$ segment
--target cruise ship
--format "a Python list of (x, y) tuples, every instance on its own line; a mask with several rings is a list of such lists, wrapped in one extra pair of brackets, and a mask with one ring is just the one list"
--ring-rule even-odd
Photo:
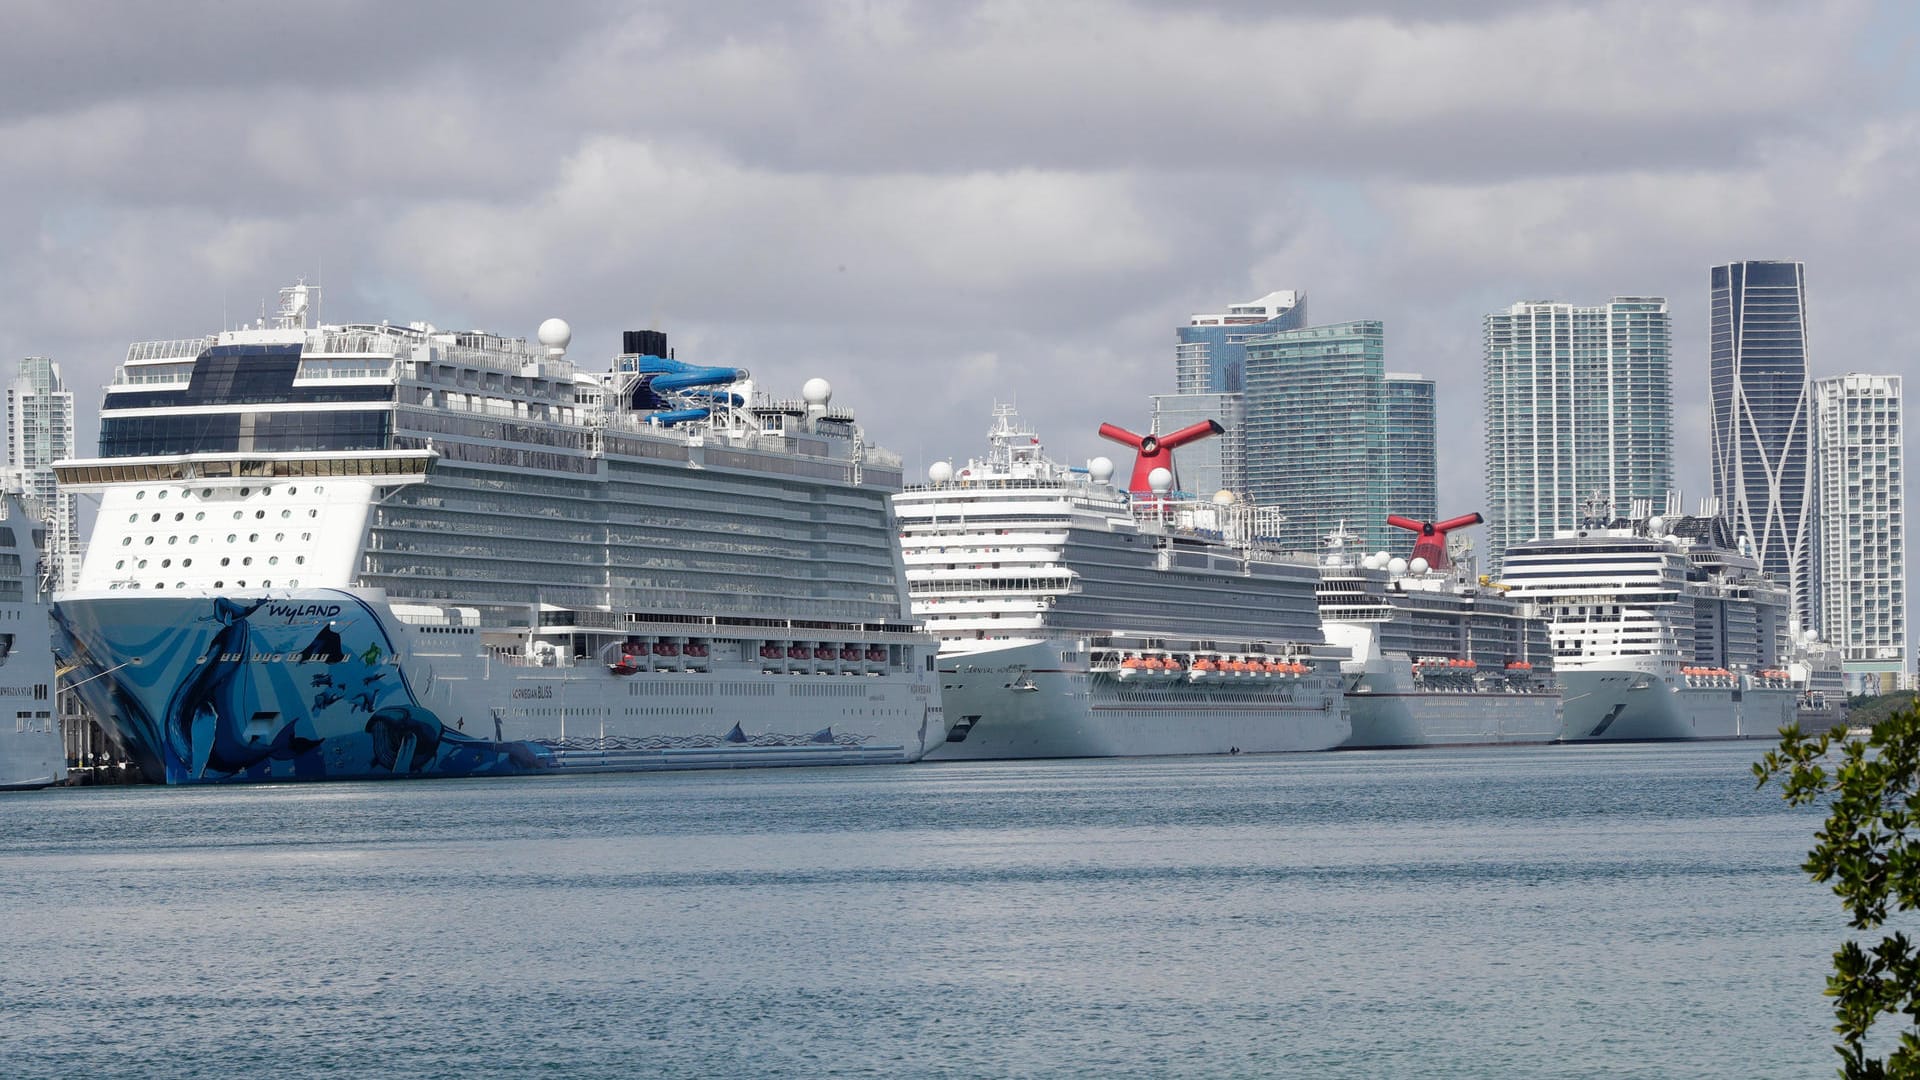
[(1356, 536), (1343, 530), (1329, 536), (1321, 567), (1320, 608), (1328, 643), (1349, 648), (1353, 658), (1341, 664), (1347, 677), (1345, 695), (1353, 732), (1343, 748), (1373, 748), (1551, 742), (1561, 737), (1561, 689), (1554, 680), (1546, 623), (1501, 589), (1482, 584), (1449, 560), (1447, 533), (1482, 520), (1478, 513), (1436, 523), (1391, 516), (1388, 522), (1418, 535), (1411, 558), (1353, 552)]
[(915, 761), (946, 733), (934, 679), (935, 641), (910, 621), (888, 497), (902, 485), (899, 458), (870, 444), (823, 380), (809, 380), (798, 400), (762, 394), (746, 370), (681, 362), (658, 331), (628, 331), (604, 372), (578, 370), (566, 355), (572, 330), (558, 318), (541, 324), (537, 341), (416, 324), (315, 324), (316, 291), (303, 285), (283, 290), (277, 317), (201, 338), (134, 343), (105, 395), (98, 458), (56, 463), (59, 482), (100, 502), (77, 587), (55, 598), (55, 650), (80, 695), (148, 780), (181, 783)]
[[(0, 591), (0, 702), (0, 782), (0, 790), (40, 789), (66, 780), (66, 759), (53, 690), (56, 675), (50, 638), (49, 612), (41, 560), (45, 542), (44, 529), (16, 496), (6, 493), (0, 501)], [(4, 711), (13, 711), (11, 724), (4, 719)]]
[(913, 611), (940, 640), (941, 690), (951, 728), (929, 759), (1046, 758), (1303, 751), (1333, 748), (1350, 734), (1341, 694), (1340, 652), (1325, 645), (1316, 608), (1317, 571), (1311, 560), (1285, 557), (1270, 542), (1278, 515), (1237, 502), (1196, 500), (1174, 492), (1170, 455), (1176, 446), (1220, 431), (1208, 422), (1165, 435), (1136, 436), (1107, 424), (1101, 430), (1137, 451), (1130, 491), (1113, 484), (1113, 462), (1097, 457), (1083, 470), (1054, 463), (1009, 405), (995, 407), (989, 455), (957, 470), (944, 461), (929, 467), (929, 482), (895, 495)]
[(1565, 688), (1561, 739), (1568, 741), (1769, 738), (1794, 718), (1800, 696), (1785, 657), (1788, 592), (1768, 579), (1724, 518), (1708, 510), (1697, 516), (1681, 516), (1677, 498), (1668, 498), (1665, 514), (1651, 514), (1648, 500), (1636, 500), (1628, 515), (1616, 518), (1608, 501), (1595, 497), (1583, 507), (1581, 527), (1512, 546), (1506, 554), (1501, 578), (1513, 597), (1532, 604), (1549, 623), (1557, 678)]

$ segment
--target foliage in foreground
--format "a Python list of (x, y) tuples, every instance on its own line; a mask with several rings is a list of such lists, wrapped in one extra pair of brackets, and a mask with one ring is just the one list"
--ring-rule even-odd
[[(1776, 780), (1787, 803), (1798, 806), (1826, 800), (1830, 811), (1803, 868), (1817, 882), (1830, 883), (1855, 930), (1878, 930), (1890, 915), (1920, 907), (1920, 709), (1906, 707), (1877, 724), (1868, 738), (1848, 739), (1843, 728), (1811, 737), (1802, 735), (1795, 724), (1783, 729), (1781, 743), (1752, 767), (1761, 787)], [(1837, 950), (1825, 993), (1833, 998), (1843, 1075), (1851, 1080), (1920, 1080), (1920, 951), (1904, 934), (1895, 932), (1868, 948), (1850, 939)], [(1883, 1015), (1904, 1015), (1908, 1026), (1884, 1060), (1868, 1056), (1865, 1044), (1870, 1027)]]

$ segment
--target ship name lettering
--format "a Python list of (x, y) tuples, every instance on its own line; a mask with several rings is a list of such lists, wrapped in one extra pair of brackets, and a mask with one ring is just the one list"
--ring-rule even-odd
[(553, 689), (547, 685), (537, 687), (529, 687), (517, 688), (512, 691), (512, 698), (517, 699), (549, 699), (553, 697)]
[(338, 617), (341, 610), (340, 605), (315, 603), (303, 604), (276, 604), (268, 604), (267, 611), (270, 617), (283, 617), (290, 622), (300, 618), (311, 618), (315, 617), (330, 618)]

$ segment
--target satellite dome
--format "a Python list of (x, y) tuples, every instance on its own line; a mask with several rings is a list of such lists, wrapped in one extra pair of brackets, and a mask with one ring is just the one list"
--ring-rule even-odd
[(1647, 525), (1649, 534), (1657, 536), (1663, 534), (1665, 526), (1664, 518), (1656, 515), (1648, 519)]
[(1232, 491), (1228, 489), (1219, 489), (1212, 497), (1212, 502), (1219, 505), (1228, 505), (1232, 504), (1236, 501), (1236, 497)]
[(1099, 456), (1091, 459), (1088, 464), (1088, 473), (1095, 482), (1106, 483), (1111, 479), (1114, 471), (1114, 464), (1110, 458)]
[(1381, 569), (1382, 563), (1378, 556), (1373, 554), (1368, 554), (1361, 561), (1361, 565), (1364, 569), (1373, 570)]
[(1397, 577), (1405, 574), (1408, 568), (1408, 564), (1405, 559), (1397, 556), (1391, 558), (1387, 565), (1389, 573)]
[(1156, 467), (1149, 472), (1148, 483), (1152, 491), (1163, 494), (1171, 490), (1173, 482), (1173, 475), (1171, 471), (1163, 467)]
[(832, 395), (832, 388), (828, 380), (818, 377), (808, 379), (803, 385), (802, 396), (809, 406), (823, 407), (830, 402)]
[(943, 461), (936, 461), (928, 467), (927, 474), (931, 483), (938, 485), (948, 483), (953, 477), (954, 471), (950, 463)]
[(570, 324), (563, 319), (556, 317), (544, 320), (540, 325), (537, 332), (538, 342), (549, 349), (564, 350), (569, 346), (572, 334)]
[(1427, 573), (1431, 566), (1425, 557), (1415, 557), (1408, 564), (1408, 568), (1411, 573), (1417, 575), (1423, 575)]
[(1820, 641), (1820, 632), (1813, 630), (1808, 630), (1805, 635), (1805, 641), (1809, 644), (1813, 644)]
[(1390, 561), (1392, 557), (1389, 552), (1383, 550), (1376, 553), (1376, 558), (1381, 566), (1386, 566)]

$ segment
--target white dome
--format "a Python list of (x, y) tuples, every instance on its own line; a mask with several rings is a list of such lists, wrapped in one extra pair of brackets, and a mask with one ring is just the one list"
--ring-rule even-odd
[(1380, 565), (1385, 566), (1388, 564), (1392, 557), (1388, 551), (1383, 550), (1376, 553), (1376, 556)]
[(1377, 555), (1369, 554), (1362, 559), (1361, 564), (1364, 569), (1373, 570), (1380, 569), (1383, 564)]
[(1427, 573), (1430, 568), (1428, 560), (1423, 557), (1415, 557), (1408, 564), (1408, 568), (1410, 572), (1416, 575), (1423, 575)]
[(1647, 523), (1649, 534), (1657, 536), (1663, 533), (1665, 526), (1664, 518), (1656, 515), (1650, 518)]
[(1171, 490), (1173, 482), (1173, 475), (1170, 470), (1163, 467), (1156, 467), (1149, 472), (1148, 483), (1151, 490), (1157, 493), (1165, 493)]
[(1212, 502), (1221, 505), (1230, 505), (1236, 501), (1236, 496), (1231, 490), (1225, 489), (1221, 489), (1212, 496)]
[(547, 319), (540, 324), (537, 333), (538, 342), (550, 349), (565, 349), (570, 345), (572, 333), (570, 324), (563, 319), (556, 317)]
[(952, 465), (944, 461), (936, 461), (928, 467), (927, 474), (930, 482), (937, 485), (948, 483), (953, 477), (954, 473)]
[(1088, 473), (1095, 482), (1106, 483), (1111, 479), (1114, 471), (1114, 464), (1110, 458), (1099, 456), (1090, 460), (1088, 464)]
[(1408, 563), (1404, 558), (1398, 557), (1392, 557), (1389, 561), (1387, 565), (1390, 574), (1396, 576), (1400, 576), (1405, 574), (1408, 568)]
[(830, 402), (832, 395), (832, 387), (828, 380), (818, 377), (808, 379), (803, 385), (802, 397), (811, 406), (824, 406)]

